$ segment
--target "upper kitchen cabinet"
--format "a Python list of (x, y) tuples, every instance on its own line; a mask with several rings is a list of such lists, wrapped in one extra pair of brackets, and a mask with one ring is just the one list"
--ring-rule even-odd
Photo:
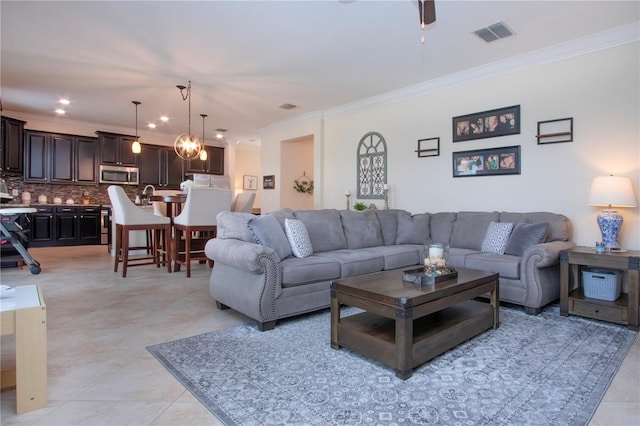
[(140, 185), (153, 185), (157, 188), (170, 189), (179, 189), (180, 185), (184, 178), (183, 165), (183, 161), (175, 152), (172, 148), (154, 145), (142, 144), (142, 150), (140, 154)]
[(131, 148), (132, 144), (135, 140), (135, 136), (126, 135), (97, 131), (96, 134), (98, 134), (100, 142), (100, 152), (101, 164), (128, 166), (136, 166), (136, 154), (133, 153)]
[(199, 173), (219, 175), (224, 175), (224, 148), (217, 147), (205, 146), (205, 150), (207, 151), (207, 160), (203, 161), (199, 159), (199, 158), (187, 161), (187, 167), (186, 174), (195, 173)]
[(29, 182), (79, 184), (97, 184), (98, 152), (98, 140), (94, 138), (70, 135), (54, 134), (45, 132), (26, 130), (25, 135), (25, 156), (24, 181)]
[(23, 174), (23, 135), (25, 122), (23, 121), (3, 116), (1, 117), (0, 170), (10, 174)]

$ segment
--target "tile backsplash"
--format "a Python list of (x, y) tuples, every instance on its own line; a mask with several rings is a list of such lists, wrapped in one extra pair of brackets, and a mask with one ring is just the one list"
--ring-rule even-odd
[[(15, 176), (5, 175), (3, 177), (7, 185), (10, 194), (12, 194), (12, 190), (17, 189), (19, 194), (9, 204), (22, 204), (21, 195), (25, 191), (31, 193), (31, 203), (37, 203), (39, 195), (46, 195), (48, 203), (53, 203), (54, 197), (60, 197), (64, 204), (68, 198), (73, 199), (76, 204), (82, 204), (83, 193), (87, 192), (89, 197), (89, 203), (94, 204), (109, 205), (110, 202), (107, 191), (109, 184), (87, 185), (44, 184), (38, 183), (28, 183), (24, 182), (22, 176)], [(130, 185), (121, 186), (133, 201), (136, 195), (142, 191), (141, 187)]]

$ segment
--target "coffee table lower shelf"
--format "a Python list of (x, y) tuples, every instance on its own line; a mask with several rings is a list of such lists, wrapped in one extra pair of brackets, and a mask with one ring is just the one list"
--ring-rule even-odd
[[(413, 341), (411, 348), (412, 369), (426, 362), (490, 328), (494, 327), (494, 310), (491, 304), (472, 300), (468, 300), (421, 318), (415, 319), (413, 323)], [(357, 314), (342, 318), (337, 325), (338, 337), (337, 345), (331, 345), (336, 349), (343, 347), (380, 362), (398, 371), (398, 357), (395, 337), (396, 320), (367, 312)]]

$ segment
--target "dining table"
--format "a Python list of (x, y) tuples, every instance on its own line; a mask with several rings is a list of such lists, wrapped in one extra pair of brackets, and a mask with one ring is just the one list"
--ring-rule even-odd
[(187, 197), (187, 193), (180, 193), (176, 194), (172, 194), (152, 195), (149, 198), (150, 201), (162, 202), (166, 203), (167, 209), (167, 215), (170, 219), (172, 228), (173, 228), (173, 220), (175, 216), (179, 215), (182, 209), (182, 205), (186, 202)]

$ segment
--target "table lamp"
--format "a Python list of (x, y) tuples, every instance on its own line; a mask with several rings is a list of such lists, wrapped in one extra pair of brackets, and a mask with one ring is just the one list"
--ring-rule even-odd
[(588, 201), (588, 205), (599, 206), (608, 206), (598, 214), (597, 221), (602, 235), (602, 239), (607, 249), (619, 249), (618, 236), (623, 222), (623, 218), (617, 211), (612, 209), (612, 207), (626, 207), (624, 208), (636, 207), (636, 202), (630, 177), (610, 176), (605, 176), (595, 177), (592, 183)]

